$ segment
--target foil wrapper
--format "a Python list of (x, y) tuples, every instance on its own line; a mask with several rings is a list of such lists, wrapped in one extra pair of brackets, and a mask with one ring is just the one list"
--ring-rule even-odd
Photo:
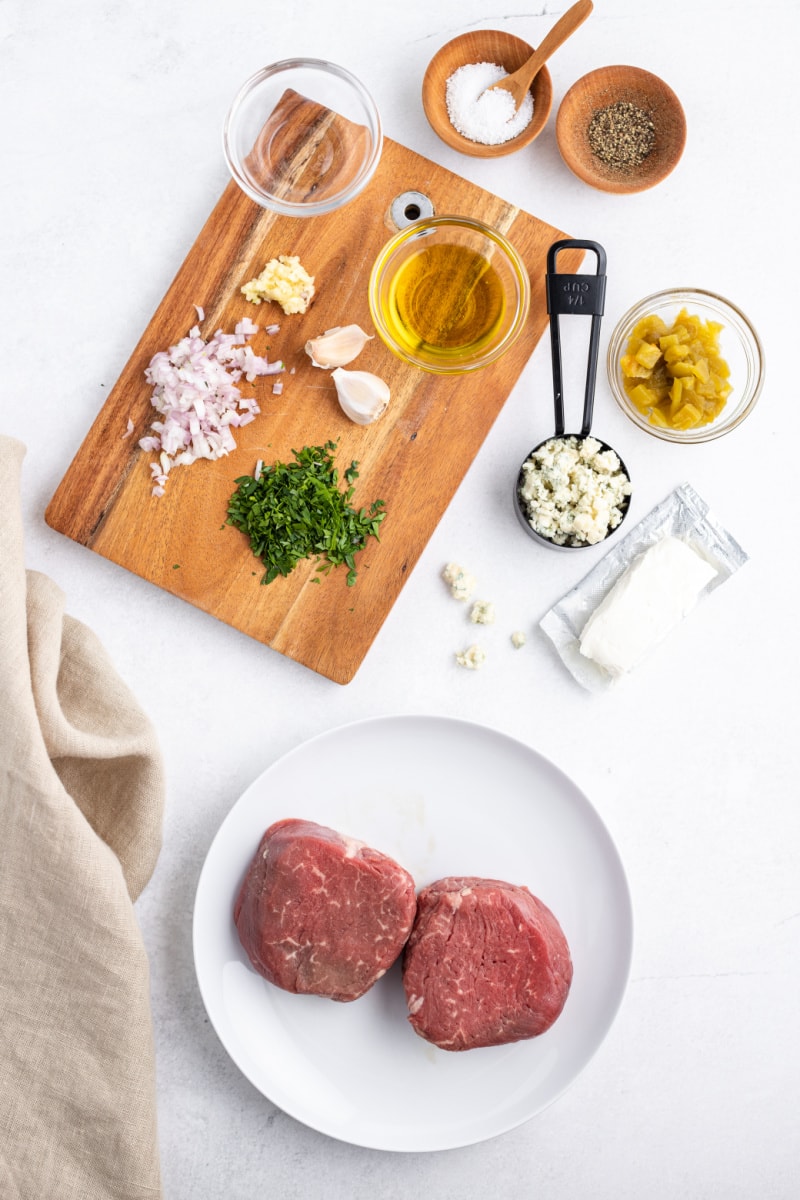
[(716, 574), (701, 592), (698, 601), (721, 585), (748, 560), (748, 555), (711, 512), (708, 505), (688, 483), (682, 483), (646, 516), (568, 593), (549, 610), (538, 624), (552, 643), (567, 668), (580, 685), (592, 692), (604, 691), (619, 680), (580, 652), (580, 635), (590, 616), (634, 560), (665, 536), (680, 537), (716, 569)]

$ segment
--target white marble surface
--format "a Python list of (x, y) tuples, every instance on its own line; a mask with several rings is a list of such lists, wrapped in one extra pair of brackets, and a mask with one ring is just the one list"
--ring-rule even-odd
[[(269, 1194), (282, 1200), (390, 1197), (696, 1198), (788, 1200), (798, 1189), (800, 847), (798, 814), (796, 381), (797, 73), (800, 16), (794, 0), (675, 0), (670, 6), (599, 0), (589, 21), (552, 61), (556, 106), (570, 84), (589, 69), (615, 62), (638, 64), (665, 77), (683, 100), (690, 130), (684, 159), (666, 183), (637, 197), (609, 197), (584, 186), (561, 164), (551, 122), (532, 150), (494, 162), (464, 158), (442, 146), (426, 124), (418, 93), (426, 63), (444, 41), (475, 26), (510, 29), (535, 45), (567, 4), (445, 0), (380, 6), (375, 0), (210, 3), (5, 1), (0, 7), (2, 58), (2, 320), (4, 359), (0, 429), (25, 441), (24, 506), (28, 565), (49, 573), (66, 591), (69, 611), (92, 624), (161, 733), (168, 774), (165, 843), (156, 873), (137, 907), (151, 961), (165, 1195), (171, 1200)], [(683, 479), (692, 482), (751, 556), (746, 566), (698, 610), (664, 649), (614, 692), (592, 697), (577, 687), (535, 629), (540, 616), (603, 552), (590, 550), (581, 562), (532, 546), (517, 527), (507, 498), (509, 472), (550, 427), (550, 359), (546, 338), (539, 346), (354, 681), (343, 688), (316, 676), (49, 530), (42, 519), (46, 504), (226, 181), (219, 129), (239, 83), (266, 62), (296, 55), (327, 57), (357, 73), (376, 97), (388, 135), (576, 235), (600, 240), (609, 254), (609, 291), (601, 350), (622, 310), (653, 289), (688, 282), (728, 294), (752, 317), (767, 347), (768, 379), (758, 409), (738, 432), (708, 446), (677, 448), (638, 433), (617, 411), (601, 371), (595, 423), (636, 475), (636, 520)], [(563, 768), (587, 792), (616, 840), (628, 873), (636, 915), (631, 981), (614, 1027), (589, 1066), (558, 1101), (526, 1125), (490, 1141), (446, 1153), (392, 1155), (327, 1139), (276, 1110), (233, 1066), (206, 1019), (193, 971), (190, 919), (199, 871), (218, 825), (247, 785), (281, 754), (322, 730), (379, 713), (457, 714), (522, 738)], [(502, 619), (486, 640), (491, 659), (481, 673), (459, 671), (452, 660), (469, 631), (438, 577), (450, 557), (467, 564), (491, 592)], [(505, 634), (517, 626), (531, 634), (524, 651), (512, 652)]]

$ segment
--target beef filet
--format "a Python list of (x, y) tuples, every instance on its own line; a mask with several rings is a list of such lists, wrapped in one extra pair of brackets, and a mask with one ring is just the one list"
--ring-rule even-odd
[(340, 1001), (351, 1001), (363, 995), (398, 958), (410, 932), (416, 908), (414, 878), (391, 858), (327, 827), (297, 818), (279, 821), (266, 830), (244, 880), (234, 907), (234, 919), (242, 945), (255, 969), (270, 982), (290, 992), (313, 994)]
[(446, 1050), (461, 1050), (502, 1044), (535, 1037), (549, 1028), (563, 1010), (572, 979), (572, 964), (568, 944), (559, 923), (549, 909), (525, 887), (478, 877), (449, 877), (434, 882), (419, 893), (416, 919), (404, 953), (403, 978), (411, 1025), (420, 1036)]

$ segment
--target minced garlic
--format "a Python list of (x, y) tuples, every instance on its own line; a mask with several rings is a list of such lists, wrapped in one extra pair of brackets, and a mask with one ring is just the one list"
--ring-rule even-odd
[(314, 278), (308, 274), (301, 264), (298, 256), (282, 255), (270, 260), (259, 275), (244, 285), (241, 290), (249, 302), (259, 304), (264, 300), (277, 302), (287, 315), (307, 312), (309, 304), (315, 293)]

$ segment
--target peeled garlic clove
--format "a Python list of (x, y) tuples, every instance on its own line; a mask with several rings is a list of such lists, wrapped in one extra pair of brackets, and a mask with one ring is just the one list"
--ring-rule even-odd
[(340, 367), (334, 370), (331, 376), (335, 384), (340, 405), (347, 416), (354, 422), (361, 425), (372, 424), (386, 411), (390, 397), (390, 389), (384, 381), (372, 373), (360, 371), (347, 371)]
[(356, 323), (342, 327), (338, 326), (326, 331), (322, 336), (310, 340), (306, 343), (305, 350), (315, 367), (326, 368), (342, 367), (352, 361), (361, 351), (368, 340), (373, 340)]

